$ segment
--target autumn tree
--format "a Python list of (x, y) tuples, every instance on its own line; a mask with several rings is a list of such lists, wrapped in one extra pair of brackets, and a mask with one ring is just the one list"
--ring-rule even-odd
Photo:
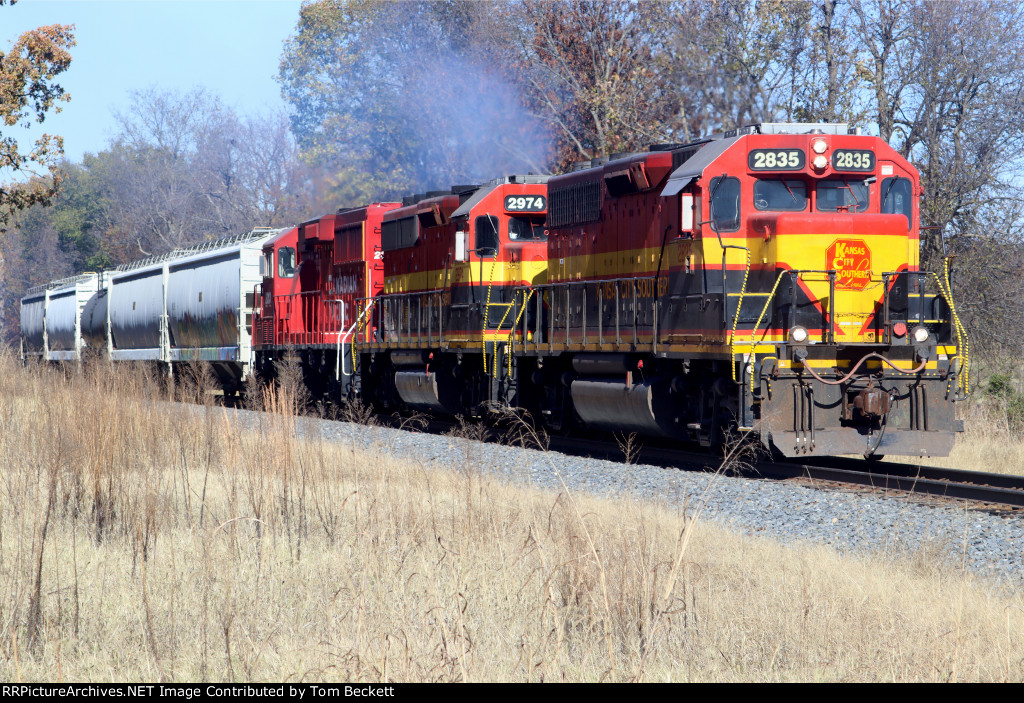
[(87, 166), (101, 183), (106, 198), (102, 216), (105, 223), (105, 243), (116, 261), (134, 258), (261, 226), (282, 226), (300, 221), (327, 205), (317, 200), (315, 177), (300, 162), (283, 114), (241, 117), (202, 89), (181, 93), (150, 89), (133, 93), (129, 110), (117, 116), (122, 129), (105, 151), (86, 160)]
[[(75, 45), (71, 25), (50, 25), (23, 33), (6, 52), (0, 50), (0, 122), (7, 127), (19, 125), (26, 127), (43, 122), (49, 113), (61, 111), (59, 104), (70, 98), (54, 79), (70, 66), (71, 57), (69, 49)], [(13, 136), (6, 136), (0, 130), (0, 179), (15, 180), (6, 184), (0, 181), (0, 232), (6, 227), (13, 212), (51, 199), (59, 184), (59, 163), (63, 153), (63, 142), (60, 136), (42, 134), (27, 151)], [(15, 4), (16, 0), (0, 0), (0, 7)]]

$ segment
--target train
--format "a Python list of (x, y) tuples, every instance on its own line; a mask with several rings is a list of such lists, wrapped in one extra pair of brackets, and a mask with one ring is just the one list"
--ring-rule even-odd
[(914, 167), (882, 140), (833, 123), (760, 123), (689, 142), (652, 145), (646, 150), (587, 160), (558, 175), (513, 175), (338, 211), (288, 228), (259, 231), (40, 287), (22, 300), (22, 347), (24, 356), (67, 362), (89, 345), (115, 360), (146, 360), (174, 373), (175, 364), (199, 360), (212, 366), (226, 393), (235, 394), (250, 375), (270, 383), (284, 363), (298, 363), (313, 398), (366, 403), (379, 411), (487, 419), (517, 412), (555, 433), (636, 435), (655, 441), (719, 448), (749, 436), (779, 456), (884, 455), (945, 456), (964, 427), (954, 408), (969, 390), (969, 341), (953, 301), (949, 265), (939, 274), (919, 268), (920, 176)]

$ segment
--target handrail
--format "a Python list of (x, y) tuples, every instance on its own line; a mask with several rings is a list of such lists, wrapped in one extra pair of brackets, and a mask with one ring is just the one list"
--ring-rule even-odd
[[(515, 289), (516, 293), (531, 290), (537, 293), (538, 306), (537, 325), (541, 324), (540, 310), (546, 292), (552, 294), (564, 288), (565, 292), (565, 345), (572, 344), (571, 325), (573, 315), (570, 311), (573, 289), (582, 289), (581, 312), (578, 326), (581, 331), (582, 343), (586, 343), (588, 330), (586, 286), (596, 286), (598, 291), (598, 308), (601, 312), (598, 317), (597, 329), (600, 343), (604, 344), (604, 286), (611, 284), (614, 291), (615, 344), (623, 344), (622, 331), (624, 324), (632, 328), (632, 339), (629, 343), (635, 346), (639, 345), (640, 328), (649, 328), (653, 331), (652, 350), (656, 348), (658, 319), (657, 309), (660, 303), (660, 296), (656, 293), (660, 276), (648, 276), (562, 281), (531, 286), (520, 286)], [(652, 318), (650, 322), (641, 322), (639, 287), (647, 281), (651, 286), (651, 306)], [(628, 283), (632, 308), (626, 320), (622, 319), (622, 303), (628, 299), (622, 296), (621, 283)], [(552, 309), (549, 319), (548, 344), (554, 345), (554, 299), (548, 302)], [(535, 337), (534, 344), (540, 344)]]
[[(358, 314), (356, 319), (346, 332), (342, 335), (339, 331), (336, 364), (336, 381), (339, 377), (338, 360), (342, 357), (341, 350), (344, 339), (348, 339), (360, 322), (367, 314), (374, 304), (375, 300), (371, 298), (368, 306)], [(355, 356), (355, 349), (356, 343), (352, 342), (352, 352), (353, 360), (352, 365), (353, 371), (350, 373), (345, 373), (344, 368), (344, 362), (341, 363), (341, 375), (346, 376), (351, 376), (354, 372), (356, 363)], [(344, 317), (344, 312), (342, 312), (342, 320)]]

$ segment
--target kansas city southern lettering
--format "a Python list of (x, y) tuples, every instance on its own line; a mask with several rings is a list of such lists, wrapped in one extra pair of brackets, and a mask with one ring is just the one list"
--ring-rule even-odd
[(835, 241), (828, 249), (826, 253), (826, 269), (836, 270), (836, 288), (862, 290), (870, 283), (871, 255), (870, 250), (863, 240), (841, 239)]

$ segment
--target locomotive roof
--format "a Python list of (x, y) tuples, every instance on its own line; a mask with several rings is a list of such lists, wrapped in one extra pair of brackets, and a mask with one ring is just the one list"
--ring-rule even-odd
[(387, 210), (402, 206), (400, 202), (375, 202), (367, 205), (345, 208), (339, 208), (335, 214), (338, 223), (344, 225), (361, 222), (367, 219), (371, 210), (382, 208)]
[(499, 186), (511, 184), (545, 184), (550, 176), (532, 174), (525, 176), (509, 176), (495, 179), (479, 187), (473, 195), (462, 203), (452, 214), (450, 218), (468, 217), (473, 207), (477, 205)]
[(263, 242), (263, 247), (265, 248), (269, 245), (274, 245), (280, 240), (293, 234), (297, 234), (298, 226), (283, 228), (275, 235)]
[(677, 195), (692, 181), (701, 176), (704, 170), (718, 157), (738, 141), (740, 137), (731, 137), (709, 142), (672, 172), (661, 194), (662, 197)]
[[(609, 157), (599, 157), (575, 163), (569, 171), (558, 175), (559, 179), (572, 174), (588, 172), (595, 173), (607, 171), (608, 167), (619, 168), (619, 162), (630, 163), (647, 158), (656, 153), (672, 152), (676, 154), (700, 146), (693, 156), (683, 162), (695, 168), (700, 163), (701, 153), (707, 161), (699, 167), (704, 169), (713, 158), (721, 154), (740, 137), (753, 134), (773, 135), (818, 133), (822, 134), (845, 135), (850, 133), (848, 123), (816, 123), (757, 123), (715, 134), (685, 143), (652, 144), (645, 151), (629, 152), (613, 154)], [(684, 173), (677, 168), (673, 175)], [(672, 195), (676, 192), (665, 192), (664, 195)]]
[(407, 217), (426, 213), (431, 211), (431, 206), (436, 205), (438, 209), (447, 211), (450, 207), (452, 211), (457, 208), (459, 203), (469, 194), (459, 195), (444, 190), (443, 194), (431, 196), (423, 194), (414, 201), (384, 213), (383, 221), (388, 222)]

